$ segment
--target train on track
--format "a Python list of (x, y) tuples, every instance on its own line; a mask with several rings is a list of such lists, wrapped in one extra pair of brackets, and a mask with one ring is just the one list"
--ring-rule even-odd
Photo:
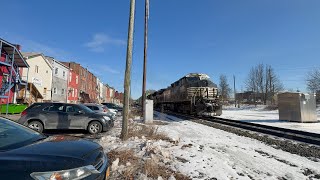
[(161, 89), (157, 91), (152, 94), (148, 95), (148, 99), (154, 100), (154, 107), (164, 110), (169, 110), (184, 113), (195, 114), (201, 116), (218, 116), (222, 114), (222, 106), (219, 98), (217, 85), (213, 83), (208, 75), (199, 73), (190, 73), (177, 81), (173, 83), (165, 89)]

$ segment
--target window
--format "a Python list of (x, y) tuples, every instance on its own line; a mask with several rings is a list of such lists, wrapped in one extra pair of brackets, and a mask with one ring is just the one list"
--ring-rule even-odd
[(99, 110), (99, 108), (95, 106), (94, 105), (92, 109), (95, 110)]
[(65, 89), (62, 89), (61, 94), (64, 95), (65, 91)]
[(47, 88), (44, 88), (43, 90), (43, 94), (46, 94), (47, 92)]
[(55, 74), (58, 74), (58, 68), (55, 68)]
[(46, 73), (48, 73), (48, 70), (46, 70)]
[(38, 73), (39, 68), (40, 67), (36, 65), (35, 68), (35, 73)]
[(77, 97), (77, 89), (75, 89), (75, 97)]
[(57, 88), (53, 88), (53, 93), (56, 94), (57, 94)]
[(72, 93), (71, 97), (74, 97), (75, 91), (74, 93), (74, 89), (71, 89)]
[(54, 104), (44, 109), (45, 111), (58, 112), (63, 112), (63, 108), (64, 108), (63, 104)]
[(7, 83), (9, 80), (9, 74), (7, 74), (3, 73), (2, 83)]
[(76, 84), (78, 84), (78, 76), (76, 76)]
[(79, 112), (81, 109), (78, 107), (74, 105), (69, 105), (67, 106), (66, 107), (66, 112)]
[(65, 77), (65, 71), (63, 71), (63, 77)]
[(86, 106), (90, 109), (93, 110), (93, 106)]
[(72, 80), (72, 73), (70, 71), (69, 76), (69, 82), (73, 81)]

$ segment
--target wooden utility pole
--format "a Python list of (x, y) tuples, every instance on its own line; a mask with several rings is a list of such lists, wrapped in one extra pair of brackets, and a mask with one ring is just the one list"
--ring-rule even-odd
[(149, 0), (145, 0), (145, 15), (144, 32), (144, 55), (143, 72), (143, 77), (142, 94), (142, 113), (144, 117), (144, 111), (146, 96), (146, 82), (147, 60), (147, 56), (148, 38), (148, 28), (149, 10)]
[(121, 139), (123, 140), (127, 139), (128, 131), (128, 124), (129, 112), (130, 94), (131, 74), (132, 55), (133, 45), (134, 22), (135, 12), (135, 0), (131, 0), (130, 3), (130, 12), (129, 21), (128, 34), (127, 47), (126, 66), (124, 82), (124, 94), (123, 119), (122, 126)]
[(236, 108), (236, 93), (235, 84), (236, 86), (235, 79), (235, 75), (233, 75), (234, 85), (234, 96), (235, 106)]

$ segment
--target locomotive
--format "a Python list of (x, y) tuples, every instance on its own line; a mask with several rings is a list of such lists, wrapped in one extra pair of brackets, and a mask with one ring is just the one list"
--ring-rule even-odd
[(218, 116), (222, 114), (222, 106), (219, 100), (217, 85), (213, 83), (208, 75), (200, 73), (190, 73), (177, 81), (173, 83), (165, 89), (161, 89), (148, 96), (148, 98), (154, 101), (154, 106), (161, 109), (168, 110), (185, 113), (194, 114), (201, 116)]

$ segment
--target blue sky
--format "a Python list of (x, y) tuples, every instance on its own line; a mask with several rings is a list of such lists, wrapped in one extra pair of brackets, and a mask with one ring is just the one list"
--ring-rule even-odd
[[(149, 40), (148, 59), (148, 72), (147, 89), (159, 89), (165, 87), (189, 72), (200, 72), (208, 74), (216, 84), (220, 74), (226, 74), (231, 84), (232, 74), (236, 76), (238, 90), (245, 90), (244, 82), (251, 67), (259, 63), (269, 64), (273, 66), (287, 89), (306, 91), (305, 78), (308, 71), (316, 67), (320, 67), (320, 0), (259, 0), (203, 0), (199, 1), (191, 0), (150, 0)], [(129, 0), (66, 1), (10, 0), (2, 4), (2, 21), (0, 29), (0, 36), (10, 42), (21, 44), (23, 51), (34, 51), (43, 53), (61, 60), (79, 62), (88, 68), (105, 82), (122, 91), (125, 64), (127, 31), (128, 27)], [(140, 96), (142, 75), (143, 45), (144, 1), (137, 0), (136, 11), (134, 51), (132, 71), (132, 95), (135, 99)]]

